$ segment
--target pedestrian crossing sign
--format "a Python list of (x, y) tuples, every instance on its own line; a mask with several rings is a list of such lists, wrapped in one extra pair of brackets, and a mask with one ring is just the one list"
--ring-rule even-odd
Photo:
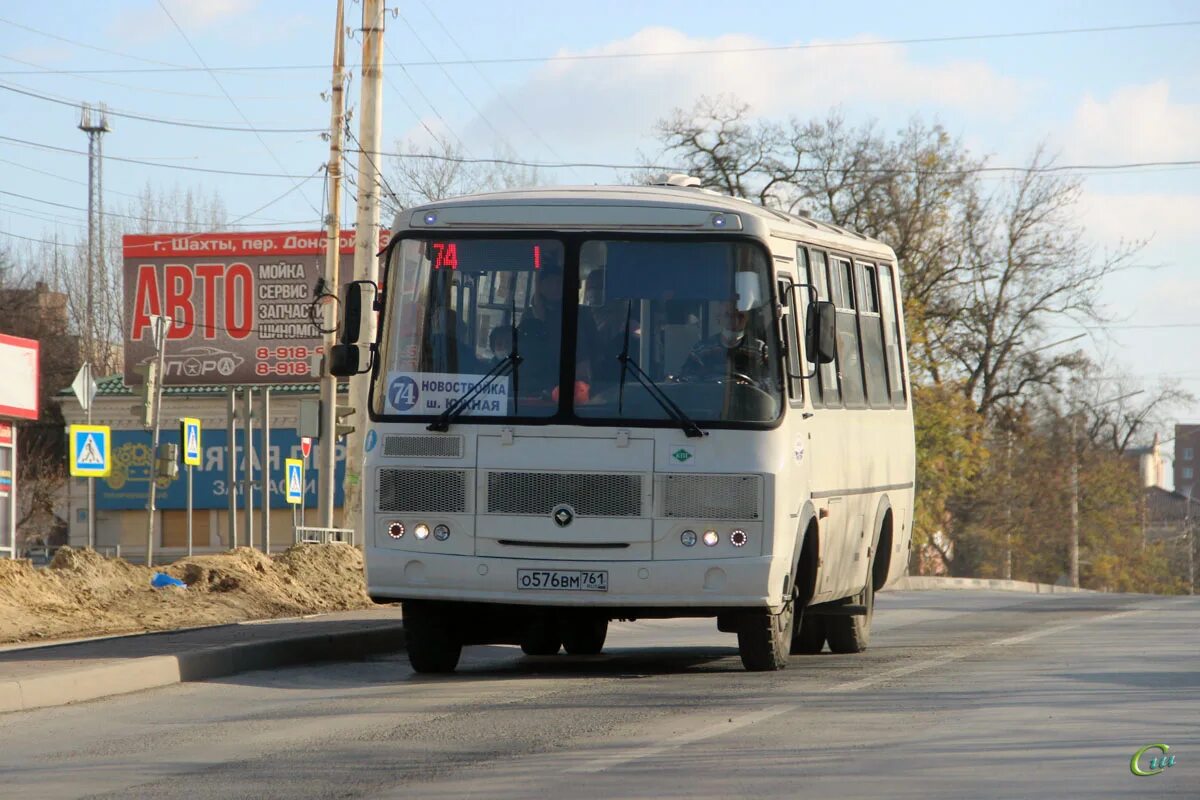
[(304, 492), (303, 461), (299, 459), (285, 459), (286, 484), (285, 489), (286, 501), (290, 504), (301, 504)]
[(111, 461), (110, 456), (111, 432), (109, 426), (85, 425), (71, 425), (69, 429), (70, 463), (70, 474), (74, 477), (108, 477), (111, 473)]
[(183, 464), (191, 466), (201, 466), (201, 424), (199, 419), (191, 418), (181, 418), (181, 436), (183, 459)]

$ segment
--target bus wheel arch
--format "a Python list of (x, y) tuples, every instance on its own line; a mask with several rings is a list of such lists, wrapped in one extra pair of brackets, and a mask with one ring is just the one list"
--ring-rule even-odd
[(871, 571), (869, 578), (874, 591), (881, 591), (887, 583), (890, 572), (894, 539), (894, 515), (887, 495), (881, 498), (876, 511), (873, 540), (869, 562)]

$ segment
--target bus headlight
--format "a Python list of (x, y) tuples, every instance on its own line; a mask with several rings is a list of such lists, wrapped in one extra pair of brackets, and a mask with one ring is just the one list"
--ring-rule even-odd
[(388, 533), (391, 538), (396, 539), (401, 539), (405, 533), (405, 527), (403, 523), (399, 521), (392, 521), (388, 527)]
[(711, 547), (716, 546), (719, 542), (719, 536), (716, 530), (705, 530), (703, 537), (703, 541), (705, 545)]
[(730, 541), (733, 546), (737, 548), (743, 547), (748, 542), (748, 536), (745, 530), (735, 529), (730, 533)]
[(434, 538), (438, 541), (446, 541), (450, 535), (450, 530), (448, 526), (444, 524), (439, 524), (433, 528), (433, 532)]
[(430, 534), (430, 529), (428, 525), (422, 522), (416, 525), (414, 529), (414, 535), (418, 540), (422, 541), (428, 538)]
[(686, 530), (681, 533), (680, 538), (682, 544), (686, 547), (693, 547), (697, 542), (697, 534), (691, 530)]

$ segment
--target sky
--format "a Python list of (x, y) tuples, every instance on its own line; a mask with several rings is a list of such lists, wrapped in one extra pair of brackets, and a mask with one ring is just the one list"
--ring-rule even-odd
[[(439, 132), (476, 158), (503, 153), (529, 161), (634, 164), (659, 154), (653, 124), (704, 95), (733, 94), (750, 104), (754, 115), (777, 120), (822, 116), (837, 107), (848, 119), (896, 130), (914, 117), (940, 124), (995, 165), (1020, 165), (1043, 143), (1066, 165), (1086, 166), (1078, 217), (1098, 249), (1145, 241), (1134, 270), (1111, 276), (1101, 295), (1113, 323), (1071, 343), (1104, 360), (1104, 375), (1129, 377), (1152, 389), (1166, 378), (1199, 395), (1200, 273), (1193, 264), (1200, 238), (1200, 2), (936, 2), (831, 4), (810, 2), (622, 0), (589, 3), (542, 0), (387, 0), (383, 133), (385, 151)], [(216, 193), (241, 229), (316, 229), (324, 206), (320, 168), (328, 158), (328, 102), (335, 2), (307, 0), (49, 0), (0, 6), (0, 248), (18, 248), (35, 240), (76, 240), (86, 228), (87, 137), (79, 129), (79, 102), (107, 103), (112, 131), (104, 136), (105, 209), (120, 214), (144, 187)], [(542, 169), (546, 183), (612, 183), (625, 173), (609, 169)], [(347, 26), (360, 28), (361, 5), (346, 2)], [(358, 63), (361, 35), (347, 42), (347, 62)], [(1200, 402), (1177, 412), (1183, 421), (1200, 421)], [(1102, 171), (1099, 165), (1195, 161)], [(1067, 322), (1060, 331), (1064, 340), (1081, 330)], [(357, 104), (357, 76), (347, 96)]]

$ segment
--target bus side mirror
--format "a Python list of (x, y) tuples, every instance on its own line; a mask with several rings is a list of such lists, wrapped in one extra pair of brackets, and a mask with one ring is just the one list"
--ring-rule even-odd
[(342, 321), (338, 344), (334, 345), (329, 355), (328, 374), (338, 377), (347, 377), (367, 373), (371, 368), (371, 353), (373, 348), (370, 342), (373, 332), (369, 323), (376, 305), (379, 289), (373, 281), (360, 280), (349, 283), (346, 287), (343, 300)]
[[(353, 345), (361, 342), (366, 338), (369, 342), (371, 330), (364, 330), (370, 317), (370, 313), (374, 311), (379, 290), (374, 282), (367, 280), (360, 280), (349, 283), (346, 288), (343, 303), (343, 316), (340, 343), (346, 345)], [(366, 295), (369, 290), (371, 299), (366, 300)]]
[(836, 311), (833, 303), (828, 301), (815, 301), (809, 303), (806, 318), (805, 342), (807, 358), (811, 364), (830, 364), (836, 359)]

